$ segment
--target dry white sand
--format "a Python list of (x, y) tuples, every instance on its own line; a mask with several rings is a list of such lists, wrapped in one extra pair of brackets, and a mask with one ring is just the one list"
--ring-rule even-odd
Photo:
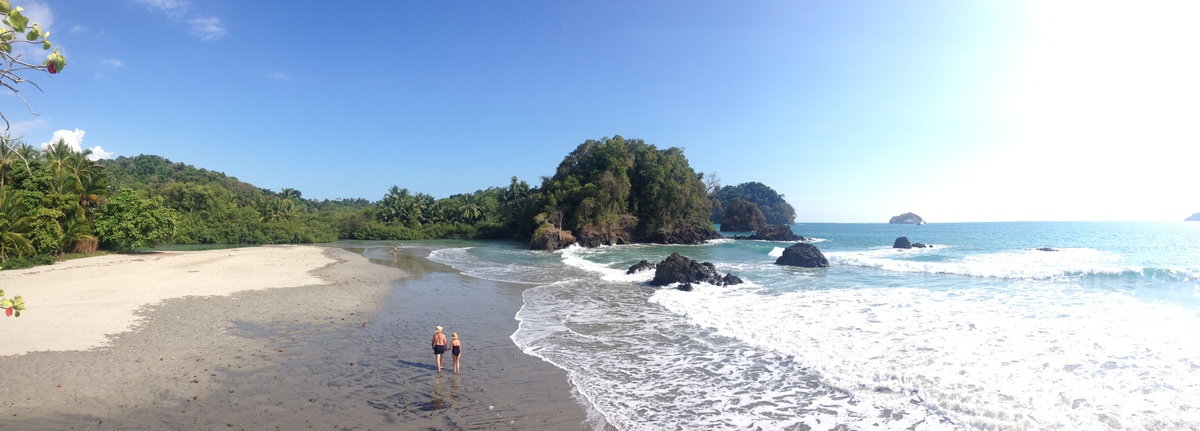
[(323, 280), (309, 272), (335, 261), (318, 246), (271, 246), (202, 251), (169, 252), (135, 255), (110, 255), (67, 261), (48, 266), (0, 272), (0, 285), (8, 298), (21, 294), (28, 308), (19, 317), (2, 320), (6, 342), (0, 344), (0, 356), (43, 351), (85, 350), (105, 344), (108, 336), (130, 330), (138, 320), (134, 313), (140, 307), (171, 298), (190, 296), (228, 295), (239, 291), (321, 284)]

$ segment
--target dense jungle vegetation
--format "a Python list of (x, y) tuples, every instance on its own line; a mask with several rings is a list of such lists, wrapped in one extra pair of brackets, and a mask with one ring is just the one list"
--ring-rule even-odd
[[(717, 236), (709, 220), (723, 193), (751, 190), (741, 196), (782, 198), (764, 186), (711, 188), (719, 193), (711, 195), (679, 148), (659, 149), (640, 140), (617, 137), (586, 141), (564, 158), (552, 176), (544, 177), (537, 188), (513, 176), (509, 184), (440, 198), (392, 185), (376, 202), (363, 199), (312, 200), (304, 198), (301, 191), (288, 188), (276, 191), (259, 188), (230, 176), (151, 155), (91, 161), (89, 151), (77, 152), (61, 141), (42, 150), (18, 141), (0, 147), (0, 259), (6, 269), (50, 262), (56, 256), (102, 250), (124, 251), (160, 244), (242, 244), (317, 243), (348, 239), (375, 240), (452, 239), (515, 239), (529, 242), (539, 232), (562, 232), (565, 237), (587, 246), (640, 242), (693, 243)], [(795, 218), (791, 205), (767, 202), (759, 208), (784, 209), (788, 218)]]

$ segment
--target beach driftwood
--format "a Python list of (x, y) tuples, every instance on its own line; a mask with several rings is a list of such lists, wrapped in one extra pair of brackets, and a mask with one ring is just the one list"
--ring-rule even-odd
[(798, 243), (786, 248), (781, 256), (777, 259), (775, 263), (781, 265), (793, 266), (810, 268), (825, 267), (829, 267), (830, 263), (820, 250), (816, 247), (807, 243)]

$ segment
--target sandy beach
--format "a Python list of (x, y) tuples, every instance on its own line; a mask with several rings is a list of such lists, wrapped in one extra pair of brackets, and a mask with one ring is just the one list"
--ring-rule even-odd
[[(9, 296), (21, 294), (30, 306), (21, 317), (0, 320), (5, 336), (0, 351), (0, 429), (12, 429), (586, 429), (584, 410), (574, 399), (564, 371), (518, 350), (511, 341), (524, 286), (473, 279), (424, 259), (428, 249), (405, 248), (386, 259), (367, 259), (360, 249), (302, 246), (275, 246), (205, 251), (106, 256), (70, 261), (46, 267), (0, 272), (0, 284)], [(461, 335), (464, 344), (463, 374), (438, 373), (428, 344), (436, 324)]]

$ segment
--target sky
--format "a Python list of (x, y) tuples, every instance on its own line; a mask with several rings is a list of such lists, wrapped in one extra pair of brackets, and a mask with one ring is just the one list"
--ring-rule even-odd
[[(10, 133), (34, 145), (62, 139), (106, 159), (149, 154), (219, 172), (272, 191), (292, 187), (311, 199), (365, 198), (376, 202), (394, 185), (440, 198), (506, 184), (513, 175), (538, 186), (579, 143), (619, 135), (665, 148), (681, 147), (696, 172), (715, 173), (726, 186), (757, 180), (774, 188), (796, 208), (798, 222), (886, 222), (891, 216), (913, 211), (929, 221), (1180, 220), (1200, 210), (1200, 25), (1200, 2), (984, 1), (393, 1), (325, 2), (200, 0), (12, 1), (46, 29), (69, 62), (60, 75), (27, 75), (42, 88), (18, 87), (36, 115), (11, 93), (0, 94), (0, 111), (11, 121)], [(39, 63), (46, 53), (29, 52)]]

